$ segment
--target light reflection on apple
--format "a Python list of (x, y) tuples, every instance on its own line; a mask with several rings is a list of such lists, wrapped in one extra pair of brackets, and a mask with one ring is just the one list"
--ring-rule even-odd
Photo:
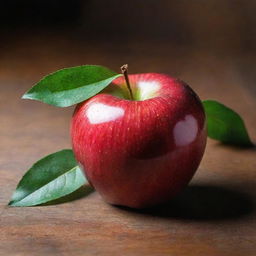
[(138, 82), (139, 94), (138, 92), (140, 100), (150, 99), (151, 98), (155, 96), (155, 95), (159, 90), (161, 88), (159, 83), (156, 81), (140, 81)]
[(117, 119), (123, 116), (125, 112), (123, 108), (117, 107), (112, 106), (96, 102), (92, 102), (94, 103), (90, 104), (86, 112), (86, 114), (91, 124), (98, 124), (116, 120)]
[(191, 115), (186, 115), (184, 119), (176, 123), (176, 124), (173, 131), (174, 137), (175, 142), (177, 146), (185, 146), (193, 142), (195, 139), (197, 135), (198, 129), (198, 125), (196, 119)]

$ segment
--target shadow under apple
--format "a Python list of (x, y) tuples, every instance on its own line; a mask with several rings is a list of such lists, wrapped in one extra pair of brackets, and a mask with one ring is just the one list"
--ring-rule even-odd
[(190, 185), (178, 196), (167, 204), (158, 206), (157, 207), (140, 210), (136, 210), (124, 207), (118, 207), (124, 210), (132, 211), (137, 213), (168, 218), (183, 219), (198, 220), (203, 221), (227, 219), (232, 219), (239, 218), (252, 212), (254, 208), (253, 201), (249, 195), (233, 190), (218, 186), (206, 185)]
[(212, 140), (216, 143), (213, 144), (214, 147), (219, 148), (224, 148), (229, 149), (233, 151), (245, 151), (249, 152), (256, 151), (256, 143), (254, 143), (253, 141), (251, 145), (239, 145), (229, 144), (217, 141)]

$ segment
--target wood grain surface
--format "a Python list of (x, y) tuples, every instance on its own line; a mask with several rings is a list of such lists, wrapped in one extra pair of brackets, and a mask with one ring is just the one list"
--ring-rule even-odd
[(48, 154), (64, 148), (70, 148), (69, 123), (73, 108), (60, 109), (37, 102), (21, 100), (20, 96), (44, 75), (63, 67), (85, 64), (101, 64), (116, 70), (124, 63), (129, 63), (131, 73), (146, 72), (162, 72), (180, 78), (190, 84), (202, 99), (216, 99), (233, 108), (243, 116), (252, 139), (256, 142), (255, 89), (252, 85), (252, 68), (255, 64), (252, 55), (241, 53), (232, 58), (229, 52), (212, 52), (196, 49), (173, 47), (167, 42), (158, 41), (128, 40), (124, 42), (91, 41), (77, 38), (73, 35), (43, 34), (16, 35), (15, 40), (10, 36), (0, 41), (0, 111), (1, 115), (0, 136), (1, 149), (0, 164), (0, 255), (105, 255), (132, 255), (219, 256), (256, 256), (256, 212), (255, 207), (256, 185), (256, 150), (229, 147), (208, 139), (207, 149), (199, 169), (187, 189), (177, 198), (165, 206), (143, 211), (136, 211), (111, 206), (102, 201), (97, 192), (91, 192), (86, 198), (87, 188), (83, 188), (78, 192), (80, 199), (39, 207), (17, 208), (6, 206), (18, 182), (27, 169), (38, 159)]

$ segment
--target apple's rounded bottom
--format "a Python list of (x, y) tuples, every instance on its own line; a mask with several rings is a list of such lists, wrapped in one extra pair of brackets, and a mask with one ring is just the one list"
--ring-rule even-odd
[(154, 208), (161, 205), (167, 204), (172, 198), (169, 198), (171, 199), (165, 201), (153, 204), (125, 204), (119, 203), (121, 204), (115, 203), (105, 202), (113, 206), (118, 207), (124, 209), (136, 209), (140, 210)]
[(162, 197), (160, 196), (159, 195), (158, 199), (152, 200), (152, 196), (151, 199), (151, 200), (118, 200), (109, 200), (103, 197), (103, 200), (107, 203), (113, 206), (118, 207), (130, 209), (147, 209), (154, 208), (160, 206), (166, 205), (167, 204), (171, 201), (183, 191), (187, 185), (184, 186), (177, 191), (170, 193), (169, 196)]
[(134, 203), (126, 203), (128, 204), (121, 203), (117, 203), (105, 202), (113, 206), (122, 208), (126, 209), (138, 209), (138, 210), (154, 208), (160, 206), (167, 204), (176, 196), (174, 196), (165, 200), (153, 203), (139, 203), (141, 204)]

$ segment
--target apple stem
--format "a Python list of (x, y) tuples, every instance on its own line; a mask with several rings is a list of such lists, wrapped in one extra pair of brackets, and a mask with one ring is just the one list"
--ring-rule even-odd
[(133, 94), (131, 88), (128, 76), (128, 64), (123, 64), (125, 65), (121, 66), (121, 71), (124, 76), (126, 83), (130, 96), (131, 100), (134, 100)]

